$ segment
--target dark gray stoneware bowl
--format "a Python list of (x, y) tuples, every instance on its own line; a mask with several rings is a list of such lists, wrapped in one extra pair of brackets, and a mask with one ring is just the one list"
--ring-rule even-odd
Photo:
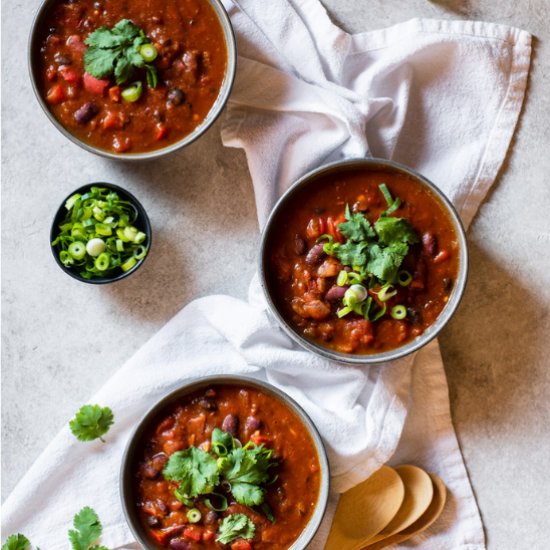
[(158, 550), (158, 546), (149, 538), (139, 519), (137, 511), (133, 489), (133, 470), (142, 439), (156, 417), (163, 411), (194, 391), (216, 384), (231, 385), (256, 389), (281, 401), (300, 419), (312, 438), (319, 460), (321, 475), (321, 483), (318, 502), (309, 522), (297, 540), (287, 550), (304, 550), (312, 539), (317, 531), (324, 515), (329, 493), (329, 466), (328, 461), (322, 440), (314, 424), (302, 407), (286, 394), (277, 388), (265, 382), (239, 375), (214, 375), (187, 381), (181, 386), (164, 397), (147, 412), (138, 424), (131, 436), (123, 456), (120, 474), (120, 491), (123, 510), (129, 526), (136, 539), (145, 549)]
[[(318, 355), (339, 362), (364, 365), (380, 363), (395, 360), (419, 350), (437, 336), (454, 314), (461, 300), (466, 284), (468, 269), (468, 253), (465, 232), (459, 216), (447, 197), (431, 182), (421, 175), (409, 168), (396, 162), (372, 158), (339, 161), (314, 169), (295, 182), (279, 200), (272, 211), (264, 228), (261, 240), (259, 263), (260, 281), (270, 310), (284, 331), (301, 346)], [(449, 217), (456, 233), (459, 246), (459, 271), (449, 300), (434, 323), (415, 339), (395, 349), (379, 353), (369, 354), (349, 354), (338, 352), (307, 339), (295, 330), (278, 307), (270, 289), (267, 274), (270, 235), (277, 230), (277, 220), (279, 213), (285, 209), (297, 192), (301, 192), (305, 189), (314, 187), (319, 177), (332, 173), (342, 173), (358, 169), (368, 171), (404, 173), (426, 188), (437, 198)]]
[(205, 133), (212, 125), (221, 113), (229, 97), (235, 77), (237, 52), (234, 32), (228, 15), (220, 0), (208, 0), (218, 18), (223, 31), (227, 53), (227, 67), (225, 77), (219, 94), (210, 111), (202, 123), (191, 132), (180, 140), (165, 147), (148, 152), (119, 154), (93, 146), (77, 138), (61, 124), (50, 111), (38, 87), (39, 77), (39, 69), (38, 56), (40, 48), (39, 39), (39, 32), (50, 9), (61, 0), (44, 0), (33, 20), (28, 46), (28, 63), (31, 82), (37, 100), (52, 124), (67, 138), (84, 149), (95, 154), (112, 159), (130, 161), (150, 160), (164, 156), (180, 149), (192, 143)]

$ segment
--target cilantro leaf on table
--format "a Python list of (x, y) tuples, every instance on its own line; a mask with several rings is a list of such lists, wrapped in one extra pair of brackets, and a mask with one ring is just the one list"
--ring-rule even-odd
[(29, 550), (31, 547), (31, 543), (22, 533), (16, 533), (18, 534), (13, 534), (8, 537), (2, 546), (0, 550)]
[(238, 538), (249, 540), (253, 538), (255, 534), (256, 527), (249, 517), (242, 513), (236, 513), (225, 517), (219, 527), (217, 541), (223, 544), (228, 544)]
[(98, 79), (102, 79), (114, 75), (117, 84), (122, 84), (132, 78), (136, 69), (146, 69), (147, 82), (149, 86), (156, 87), (157, 81), (156, 68), (150, 63), (146, 63), (139, 50), (142, 45), (151, 43), (142, 30), (131, 21), (127, 19), (122, 19), (111, 29), (104, 27), (100, 27), (90, 34), (84, 42), (88, 47), (84, 54), (84, 65), (86, 72)]
[(270, 480), (269, 469), (277, 464), (272, 458), (273, 451), (266, 448), (262, 445), (258, 446), (247, 444), (244, 448), (234, 448), (228, 455), (219, 461), (219, 465), (221, 477), (231, 485), (231, 491), (236, 501), (247, 506), (261, 505), (264, 499), (265, 489), (260, 485)]
[(102, 532), (102, 525), (96, 512), (90, 507), (84, 507), (74, 516), (73, 521), (74, 529), (69, 530), (68, 535), (73, 550), (108, 550), (103, 546), (95, 545)]
[(339, 224), (338, 228), (341, 234), (349, 240), (358, 242), (363, 241), (367, 241), (375, 237), (375, 233), (370, 223), (364, 215), (360, 212), (356, 213), (351, 212), (348, 204), (345, 211), (345, 218), (347, 221)]
[(101, 407), (98, 405), (84, 405), (76, 414), (74, 419), (70, 421), (69, 425), (72, 432), (80, 441), (90, 441), (98, 438), (104, 442), (103, 435), (107, 433), (114, 421), (113, 413), (109, 407)]
[(216, 459), (208, 453), (196, 447), (191, 447), (187, 449), (173, 453), (170, 457), (164, 468), (163, 473), (165, 479), (173, 481), (179, 482), (178, 493), (190, 497), (195, 497), (199, 495), (211, 493), (219, 481), (218, 466)]

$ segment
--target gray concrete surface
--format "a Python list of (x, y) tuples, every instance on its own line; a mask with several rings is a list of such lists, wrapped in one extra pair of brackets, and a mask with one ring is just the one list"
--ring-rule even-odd
[[(36, 457), (73, 413), (140, 345), (193, 297), (223, 292), (244, 298), (254, 266), (258, 237), (251, 183), (243, 152), (221, 147), (218, 123), (204, 139), (172, 157), (137, 167), (98, 159), (65, 140), (44, 117), (32, 95), (26, 71), (26, 35), (38, 1), (7, 0), (3, 4), (2, 53), (3, 57), (2, 322), (2, 496), (3, 500)], [(416, 16), (488, 20), (525, 28), (537, 37), (527, 100), (512, 150), (496, 186), (483, 205), (469, 232), (472, 266), (468, 291), (459, 312), (442, 337), (441, 344), (450, 386), (453, 417), (486, 528), (489, 550), (545, 550), (550, 548), (550, 524), (548, 520), (550, 435), (550, 313), (550, 59), (549, 0), (391, 0), (324, 0), (336, 22), (351, 32), (373, 29)], [(48, 247), (49, 227), (53, 211), (68, 192), (84, 182), (107, 180), (126, 186), (140, 198), (150, 214), (156, 235), (151, 257), (137, 274), (115, 285), (102, 287), (83, 285), (67, 277), (56, 267)], [(225, 263), (239, 268), (220, 269)]]

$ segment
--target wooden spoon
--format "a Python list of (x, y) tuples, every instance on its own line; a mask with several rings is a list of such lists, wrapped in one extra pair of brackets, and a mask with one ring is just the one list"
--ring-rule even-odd
[(402, 531), (378, 542), (365, 547), (365, 550), (379, 550), (391, 545), (398, 544), (409, 539), (430, 527), (439, 517), (443, 511), (446, 500), (446, 487), (440, 478), (434, 474), (429, 474), (433, 485), (433, 498), (428, 508), (418, 520)]
[(366, 543), (370, 539), (390, 522), (400, 508), (404, 498), (405, 492), (404, 484), (399, 474), (389, 466), (383, 466), (366, 480), (343, 494), (339, 501), (326, 545), (324, 550), (357, 550), (363, 547)]
[(429, 506), (433, 497), (433, 484), (431, 478), (424, 470), (412, 465), (403, 465), (395, 468), (396, 472), (400, 475), (405, 487), (405, 494), (403, 502), (399, 510), (396, 515), (386, 527), (367, 542), (372, 544), (402, 531), (419, 519)]

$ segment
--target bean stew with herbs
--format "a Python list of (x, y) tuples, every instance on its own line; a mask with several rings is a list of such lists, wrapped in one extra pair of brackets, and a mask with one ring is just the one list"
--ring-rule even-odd
[(271, 222), (272, 227), (265, 245), (266, 286), (278, 312), (298, 334), (317, 344), (343, 354), (373, 354), (395, 349), (416, 338), (432, 325), (447, 303), (458, 274), (459, 258), (458, 238), (452, 222), (440, 201), (430, 190), (407, 174), (392, 170), (366, 170), (355, 168), (321, 174), (314, 183), (297, 191)]
[(141, 153), (159, 149), (176, 142), (188, 135), (204, 120), (220, 93), (227, 66), (227, 54), (222, 27), (214, 10), (207, 0), (159, 1), (66, 0), (53, 3), (39, 31), (40, 52), (35, 57), (37, 64), (37, 86), (49, 109), (62, 126), (77, 138), (90, 145), (113, 153)]
[(176, 550), (228, 548), (235, 550), (288, 549), (299, 536), (313, 514), (320, 492), (320, 463), (313, 440), (301, 420), (281, 400), (258, 389), (244, 385), (212, 384), (182, 397), (158, 415), (141, 440), (134, 469), (134, 498), (140, 520), (154, 546)]

